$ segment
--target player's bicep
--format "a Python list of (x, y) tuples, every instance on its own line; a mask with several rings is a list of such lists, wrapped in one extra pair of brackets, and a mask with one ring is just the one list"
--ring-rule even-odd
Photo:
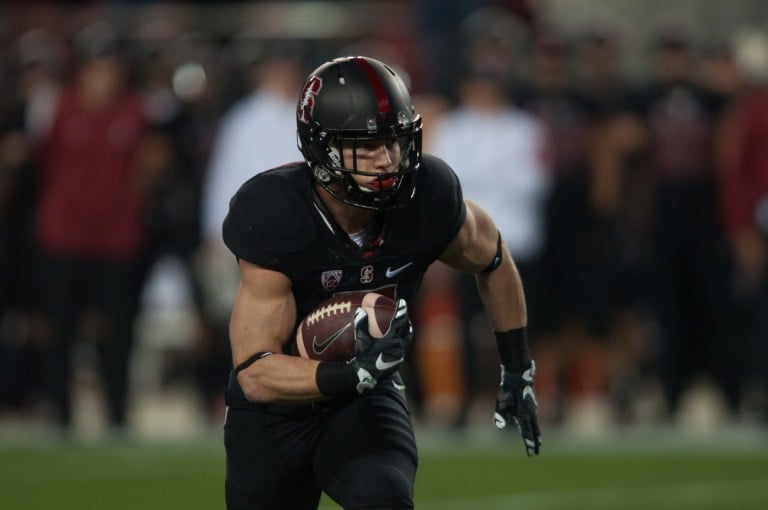
[(493, 260), (497, 251), (498, 234), (496, 225), (488, 214), (476, 203), (466, 200), (466, 218), (457, 235), (440, 257), (442, 262), (458, 270), (474, 273), (484, 270)]
[(282, 273), (265, 268), (240, 260), (240, 283), (233, 308), (230, 323), (230, 337), (233, 359), (235, 366), (257, 352), (264, 351), (280, 352), (283, 344), (292, 333), (296, 318), (296, 308), (290, 279)]

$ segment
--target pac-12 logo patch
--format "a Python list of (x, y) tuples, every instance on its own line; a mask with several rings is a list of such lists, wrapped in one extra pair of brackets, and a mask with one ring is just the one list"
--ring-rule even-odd
[(336, 288), (340, 282), (343, 274), (342, 270), (330, 270), (322, 273), (320, 278), (323, 286), (328, 292)]
[(317, 76), (311, 76), (303, 88), (300, 96), (300, 100), (298, 106), (297, 116), (300, 121), (306, 124), (310, 123), (317, 95), (322, 87), (323, 79)]

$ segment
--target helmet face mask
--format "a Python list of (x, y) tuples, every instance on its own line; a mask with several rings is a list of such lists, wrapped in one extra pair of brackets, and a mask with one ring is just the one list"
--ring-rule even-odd
[[(297, 127), (299, 148), (312, 170), (315, 181), (337, 199), (352, 206), (378, 210), (402, 205), (414, 195), (416, 176), (421, 160), (421, 118), (414, 111), (408, 90), (402, 80), (385, 64), (366, 57), (348, 57), (331, 61), (321, 66), (310, 75), (300, 95), (297, 111)], [(382, 143), (397, 144), (400, 160), (392, 173), (370, 172), (358, 169), (357, 150)], [(355, 176), (374, 177), (368, 186), (361, 186), (355, 178)], [(351, 149), (352, 157), (344, 158), (344, 148)]]

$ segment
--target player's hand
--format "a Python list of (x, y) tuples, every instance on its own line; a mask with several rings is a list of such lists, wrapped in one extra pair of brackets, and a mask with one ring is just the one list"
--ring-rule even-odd
[(355, 350), (357, 355), (348, 362), (355, 370), (360, 380), (356, 390), (360, 393), (367, 389), (373, 388), (378, 380), (383, 379), (395, 373), (404, 360), (404, 355), (412, 340), (412, 326), (407, 314), (407, 306), (405, 300), (401, 299), (397, 301), (397, 308), (387, 332), (380, 338), (373, 337), (369, 332), (368, 323), (368, 316), (364, 308), (358, 308), (355, 315), (354, 322), (356, 341)]
[(499, 429), (505, 428), (510, 417), (515, 420), (522, 436), (526, 450), (528, 456), (540, 454), (541, 438), (537, 415), (537, 403), (533, 389), (535, 370), (535, 364), (532, 360), (530, 367), (521, 371), (510, 371), (501, 366), (501, 377), (499, 389), (497, 395), (494, 419), (495, 426)]

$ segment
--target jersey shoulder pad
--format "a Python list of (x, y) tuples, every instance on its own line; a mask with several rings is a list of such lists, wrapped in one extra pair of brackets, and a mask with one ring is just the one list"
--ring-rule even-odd
[[(455, 229), (454, 235), (465, 220), (466, 212), (461, 185), (459, 179), (452, 168), (444, 160), (432, 155), (424, 154), (422, 168), (420, 168), (421, 178), (418, 185), (422, 187), (422, 191), (417, 189), (417, 194), (421, 191), (423, 196), (421, 206), (425, 212), (433, 211), (433, 213), (425, 215), (437, 222), (448, 226), (449, 230)], [(439, 214), (434, 214), (434, 211), (439, 211)]]
[(422, 253), (425, 265), (431, 264), (446, 248), (456, 236), (466, 219), (466, 209), (459, 180), (449, 165), (439, 158), (424, 153), (422, 157), (422, 164), (419, 169), (415, 194), (402, 211), (397, 212), (400, 249), (405, 250), (413, 249)]
[[(304, 179), (298, 178), (295, 174), (302, 171), (301, 166), (267, 171), (253, 177), (242, 186), (230, 201), (229, 211), (223, 225), (223, 240), (235, 255), (252, 263), (274, 267), (276, 257), (298, 252), (308, 247), (315, 238), (315, 227), (310, 213), (311, 201), (311, 178)], [(307, 185), (306, 189), (301, 188), (303, 183)]]

